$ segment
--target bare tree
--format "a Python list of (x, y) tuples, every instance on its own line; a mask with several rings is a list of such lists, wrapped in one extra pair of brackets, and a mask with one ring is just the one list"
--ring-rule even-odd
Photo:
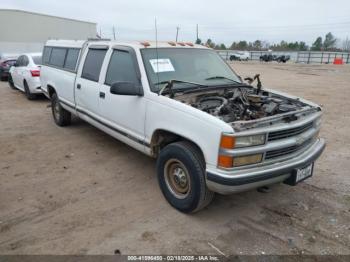
[(345, 40), (343, 40), (342, 47), (343, 51), (348, 51), (349, 53), (350, 49), (350, 40), (347, 36)]

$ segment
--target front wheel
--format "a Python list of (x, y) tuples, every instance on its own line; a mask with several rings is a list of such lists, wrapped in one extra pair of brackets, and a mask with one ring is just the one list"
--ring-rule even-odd
[(175, 208), (184, 213), (189, 213), (198, 211), (208, 205), (211, 201), (213, 199), (214, 193), (207, 188), (205, 180), (205, 164), (204, 160), (196, 146), (188, 142), (183, 141), (170, 144), (163, 148), (161, 151), (157, 161), (157, 167), (158, 181), (163, 194), (169, 203)]
[(65, 126), (70, 125), (71, 121), (71, 113), (65, 109), (60, 105), (59, 100), (56, 93), (54, 93), (51, 97), (51, 102), (52, 112), (55, 123), (59, 126)]

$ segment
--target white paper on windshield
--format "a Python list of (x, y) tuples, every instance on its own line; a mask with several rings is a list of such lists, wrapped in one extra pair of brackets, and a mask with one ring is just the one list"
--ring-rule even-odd
[(150, 62), (154, 72), (157, 73), (164, 72), (168, 72), (175, 71), (175, 70), (170, 60), (171, 59), (151, 59), (149, 60)]

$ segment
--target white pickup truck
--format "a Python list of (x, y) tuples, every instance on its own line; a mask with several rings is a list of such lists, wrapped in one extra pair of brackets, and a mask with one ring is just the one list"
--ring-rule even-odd
[(51, 99), (53, 118), (57, 125), (64, 126), (69, 125), (73, 114), (140, 151), (157, 159), (157, 174), (160, 187), (165, 197), (172, 206), (183, 212), (194, 212), (208, 205), (215, 193), (227, 194), (247, 190), (281, 182), (294, 185), (312, 175), (314, 163), (325, 147), (325, 141), (318, 137), (321, 123), (321, 108), (316, 104), (278, 92), (245, 84), (241, 79), (219, 56), (216, 52), (203, 46), (189, 43), (159, 42), (138, 42), (49, 40), (46, 44), (43, 53), (43, 65), (41, 69), (41, 86), (44, 93)]

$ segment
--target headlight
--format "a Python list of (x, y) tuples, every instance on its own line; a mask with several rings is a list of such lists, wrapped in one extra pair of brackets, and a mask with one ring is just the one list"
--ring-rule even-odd
[(234, 148), (248, 147), (251, 146), (261, 145), (265, 144), (265, 134), (260, 134), (262, 135), (244, 136), (240, 137), (236, 137), (235, 141), (235, 145)]
[[(223, 134), (221, 138), (220, 144), (220, 148), (225, 150), (226, 149), (233, 149), (254, 146), (261, 145), (265, 144), (266, 136), (265, 134), (254, 135), (248, 136), (240, 136), (236, 137), (232, 135), (228, 134)], [(225, 154), (226, 153), (220, 154), (219, 152), (218, 161), (218, 167), (229, 168), (236, 167), (246, 165), (253, 164), (261, 162), (263, 158), (263, 154), (258, 154), (250, 155), (235, 157)]]
[(246, 165), (252, 164), (259, 163), (262, 161), (263, 154), (254, 154), (256, 155), (252, 155), (237, 157), (235, 157), (233, 161), (233, 165), (234, 167)]
[(226, 149), (240, 148), (245, 147), (261, 145), (265, 144), (265, 134), (256, 135), (248, 136), (240, 136), (236, 137), (232, 135), (229, 135), (223, 134), (221, 138), (220, 147)]

